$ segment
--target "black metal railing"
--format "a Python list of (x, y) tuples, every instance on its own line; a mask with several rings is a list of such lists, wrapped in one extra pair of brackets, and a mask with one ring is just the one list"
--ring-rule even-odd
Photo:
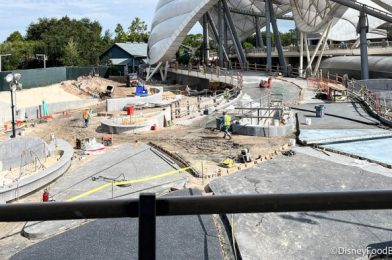
[(156, 216), (194, 215), (209, 214), (252, 213), (288, 212), (360, 210), (392, 209), (392, 190), (372, 191), (329, 192), (317, 193), (271, 194), (234, 195), (220, 196), (165, 197), (158, 198), (152, 193), (141, 194), (139, 199), (115, 200), (105, 200), (70, 202), (24, 203), (0, 205), (0, 221), (12, 222), (19, 221), (35, 221), (81, 219), (114, 218), (122, 218), (126, 217), (139, 218), (139, 259), (155, 259), (156, 237)]

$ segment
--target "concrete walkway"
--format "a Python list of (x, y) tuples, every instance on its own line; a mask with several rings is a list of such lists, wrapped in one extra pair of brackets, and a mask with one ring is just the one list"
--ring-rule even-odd
[[(149, 146), (145, 144), (140, 143), (138, 144), (125, 144), (115, 149), (111, 150), (91, 161), (87, 163), (82, 167), (73, 172), (68, 174), (60, 179), (49, 188), (50, 193), (55, 201), (66, 201), (108, 199), (119, 199), (137, 197), (140, 192), (154, 192), (159, 193), (167, 191), (171, 188), (184, 188), (187, 178), (183, 173), (175, 171), (180, 168), (173, 161)], [(56, 233), (81, 224), (84, 221), (74, 220), (68, 221), (28, 222), (23, 231), (24, 236), (31, 238), (37, 238), (50, 236)], [(111, 178), (117, 181), (125, 180), (136, 182), (129, 185), (121, 186), (111, 186)], [(160, 177), (163, 173), (168, 173), (169, 175)], [(105, 185), (109, 184), (108, 187), (100, 189)]]
[[(391, 247), (390, 239), (392, 228), (390, 220), (390, 210), (373, 210), (371, 211), (346, 211), (251, 214), (236, 214), (234, 230), (240, 253), (243, 259), (340, 259), (358, 259), (359, 255), (338, 255), (336, 250), (347, 249), (366, 249), (366, 247), (380, 247), (385, 243)], [(273, 160), (266, 162), (237, 174), (224, 177), (213, 181), (210, 186), (214, 193), (218, 195), (232, 194), (318, 192), (335, 191), (392, 189), (392, 170), (360, 160), (355, 160), (339, 155), (328, 153), (329, 156), (322, 152), (309, 148), (296, 148), (297, 155), (290, 157), (280, 156)]]
[[(15, 260), (32, 259), (50, 260), (55, 259), (73, 259), (77, 260), (82, 259), (138, 259), (138, 219), (102, 219), (93, 221), (83, 226), (66, 232), (25, 249), (10, 258)], [(222, 251), (217, 230), (212, 216), (206, 215), (196, 215), (192, 216), (183, 216), (161, 217), (157, 218), (157, 245), (156, 250), (157, 259), (223, 259)], [(200, 191), (188, 189), (169, 193), (167, 196), (184, 196), (201, 195)]]

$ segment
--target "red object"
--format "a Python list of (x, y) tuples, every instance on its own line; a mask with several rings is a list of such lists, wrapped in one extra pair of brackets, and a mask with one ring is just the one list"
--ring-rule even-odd
[(7, 131), (8, 129), (8, 125), (6, 124), (4, 124), (4, 130)]
[(151, 130), (156, 130), (157, 129), (157, 125), (155, 124), (151, 126)]
[(48, 202), (49, 200), (49, 192), (46, 190), (44, 190), (42, 197), (42, 201), (44, 202)]
[(132, 105), (133, 106), (128, 106), (127, 109), (127, 115), (133, 115), (134, 113), (134, 106)]

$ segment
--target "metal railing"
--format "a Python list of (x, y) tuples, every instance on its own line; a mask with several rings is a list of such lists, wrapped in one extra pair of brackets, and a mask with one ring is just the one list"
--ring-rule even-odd
[[(184, 75), (212, 80), (231, 85), (237, 88), (242, 89), (243, 85), (243, 77), (241, 73), (230, 70), (216, 66), (210, 67), (204, 65), (196, 66), (188, 65), (170, 64), (170, 68), (173, 72), (178, 73)], [(227, 64), (227, 67), (231, 68), (231, 64)]]
[(115, 200), (106, 200), (71, 202), (24, 203), (0, 205), (0, 221), (10, 222), (23, 221), (36, 221), (82, 219), (113, 218), (139, 218), (139, 251), (138, 249), (139, 259), (156, 259), (156, 216), (168, 216), (214, 214), (257, 213), (286, 212), (329, 211), (392, 209), (392, 190), (372, 191), (327, 192), (319, 193), (260, 194), (215, 196), (169, 197), (156, 198), (155, 193), (141, 194), (139, 199)]

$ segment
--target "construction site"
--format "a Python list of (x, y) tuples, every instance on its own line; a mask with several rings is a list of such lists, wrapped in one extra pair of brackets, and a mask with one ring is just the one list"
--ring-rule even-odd
[[(390, 25), (392, 4), (387, 1), (246, 1), (187, 1), (188, 8), (177, 2), (192, 19), (185, 19), (177, 29), (172, 20), (161, 17), (177, 17), (175, 1), (159, 0), (148, 44), (148, 64), (139, 67), (138, 73), (106, 78), (97, 70), (62, 80), (44, 79), (52, 84), (23, 88), (21, 84), (29, 79), (29, 72), (6, 72), (5, 80), (11, 91), (0, 91), (0, 259), (339, 259), (392, 259), (391, 223), (392, 196), (392, 81), (387, 71), (374, 78), (366, 47), (362, 47), (381, 25)], [(341, 25), (342, 21), (358, 22), (357, 33), (348, 40), (360, 42), (359, 78), (342, 71), (326, 70), (330, 56), (324, 58), (327, 42), (337, 41), (336, 30), (349, 30)], [(276, 19), (290, 19), (295, 21), (301, 37), (299, 67), (288, 65), (291, 50), (283, 50), (278, 35), (272, 51), (270, 34), (265, 45), (259, 34), (261, 29), (277, 31)], [(180, 65), (175, 54), (182, 38), (197, 21), (203, 26), (202, 61)], [(251, 33), (257, 38), (258, 49), (245, 54), (240, 42)], [(210, 63), (209, 38), (218, 43), (217, 63)], [(309, 51), (307, 35), (318, 32), (318, 45)], [(312, 12), (306, 13), (306, 4), (315, 8)]]

